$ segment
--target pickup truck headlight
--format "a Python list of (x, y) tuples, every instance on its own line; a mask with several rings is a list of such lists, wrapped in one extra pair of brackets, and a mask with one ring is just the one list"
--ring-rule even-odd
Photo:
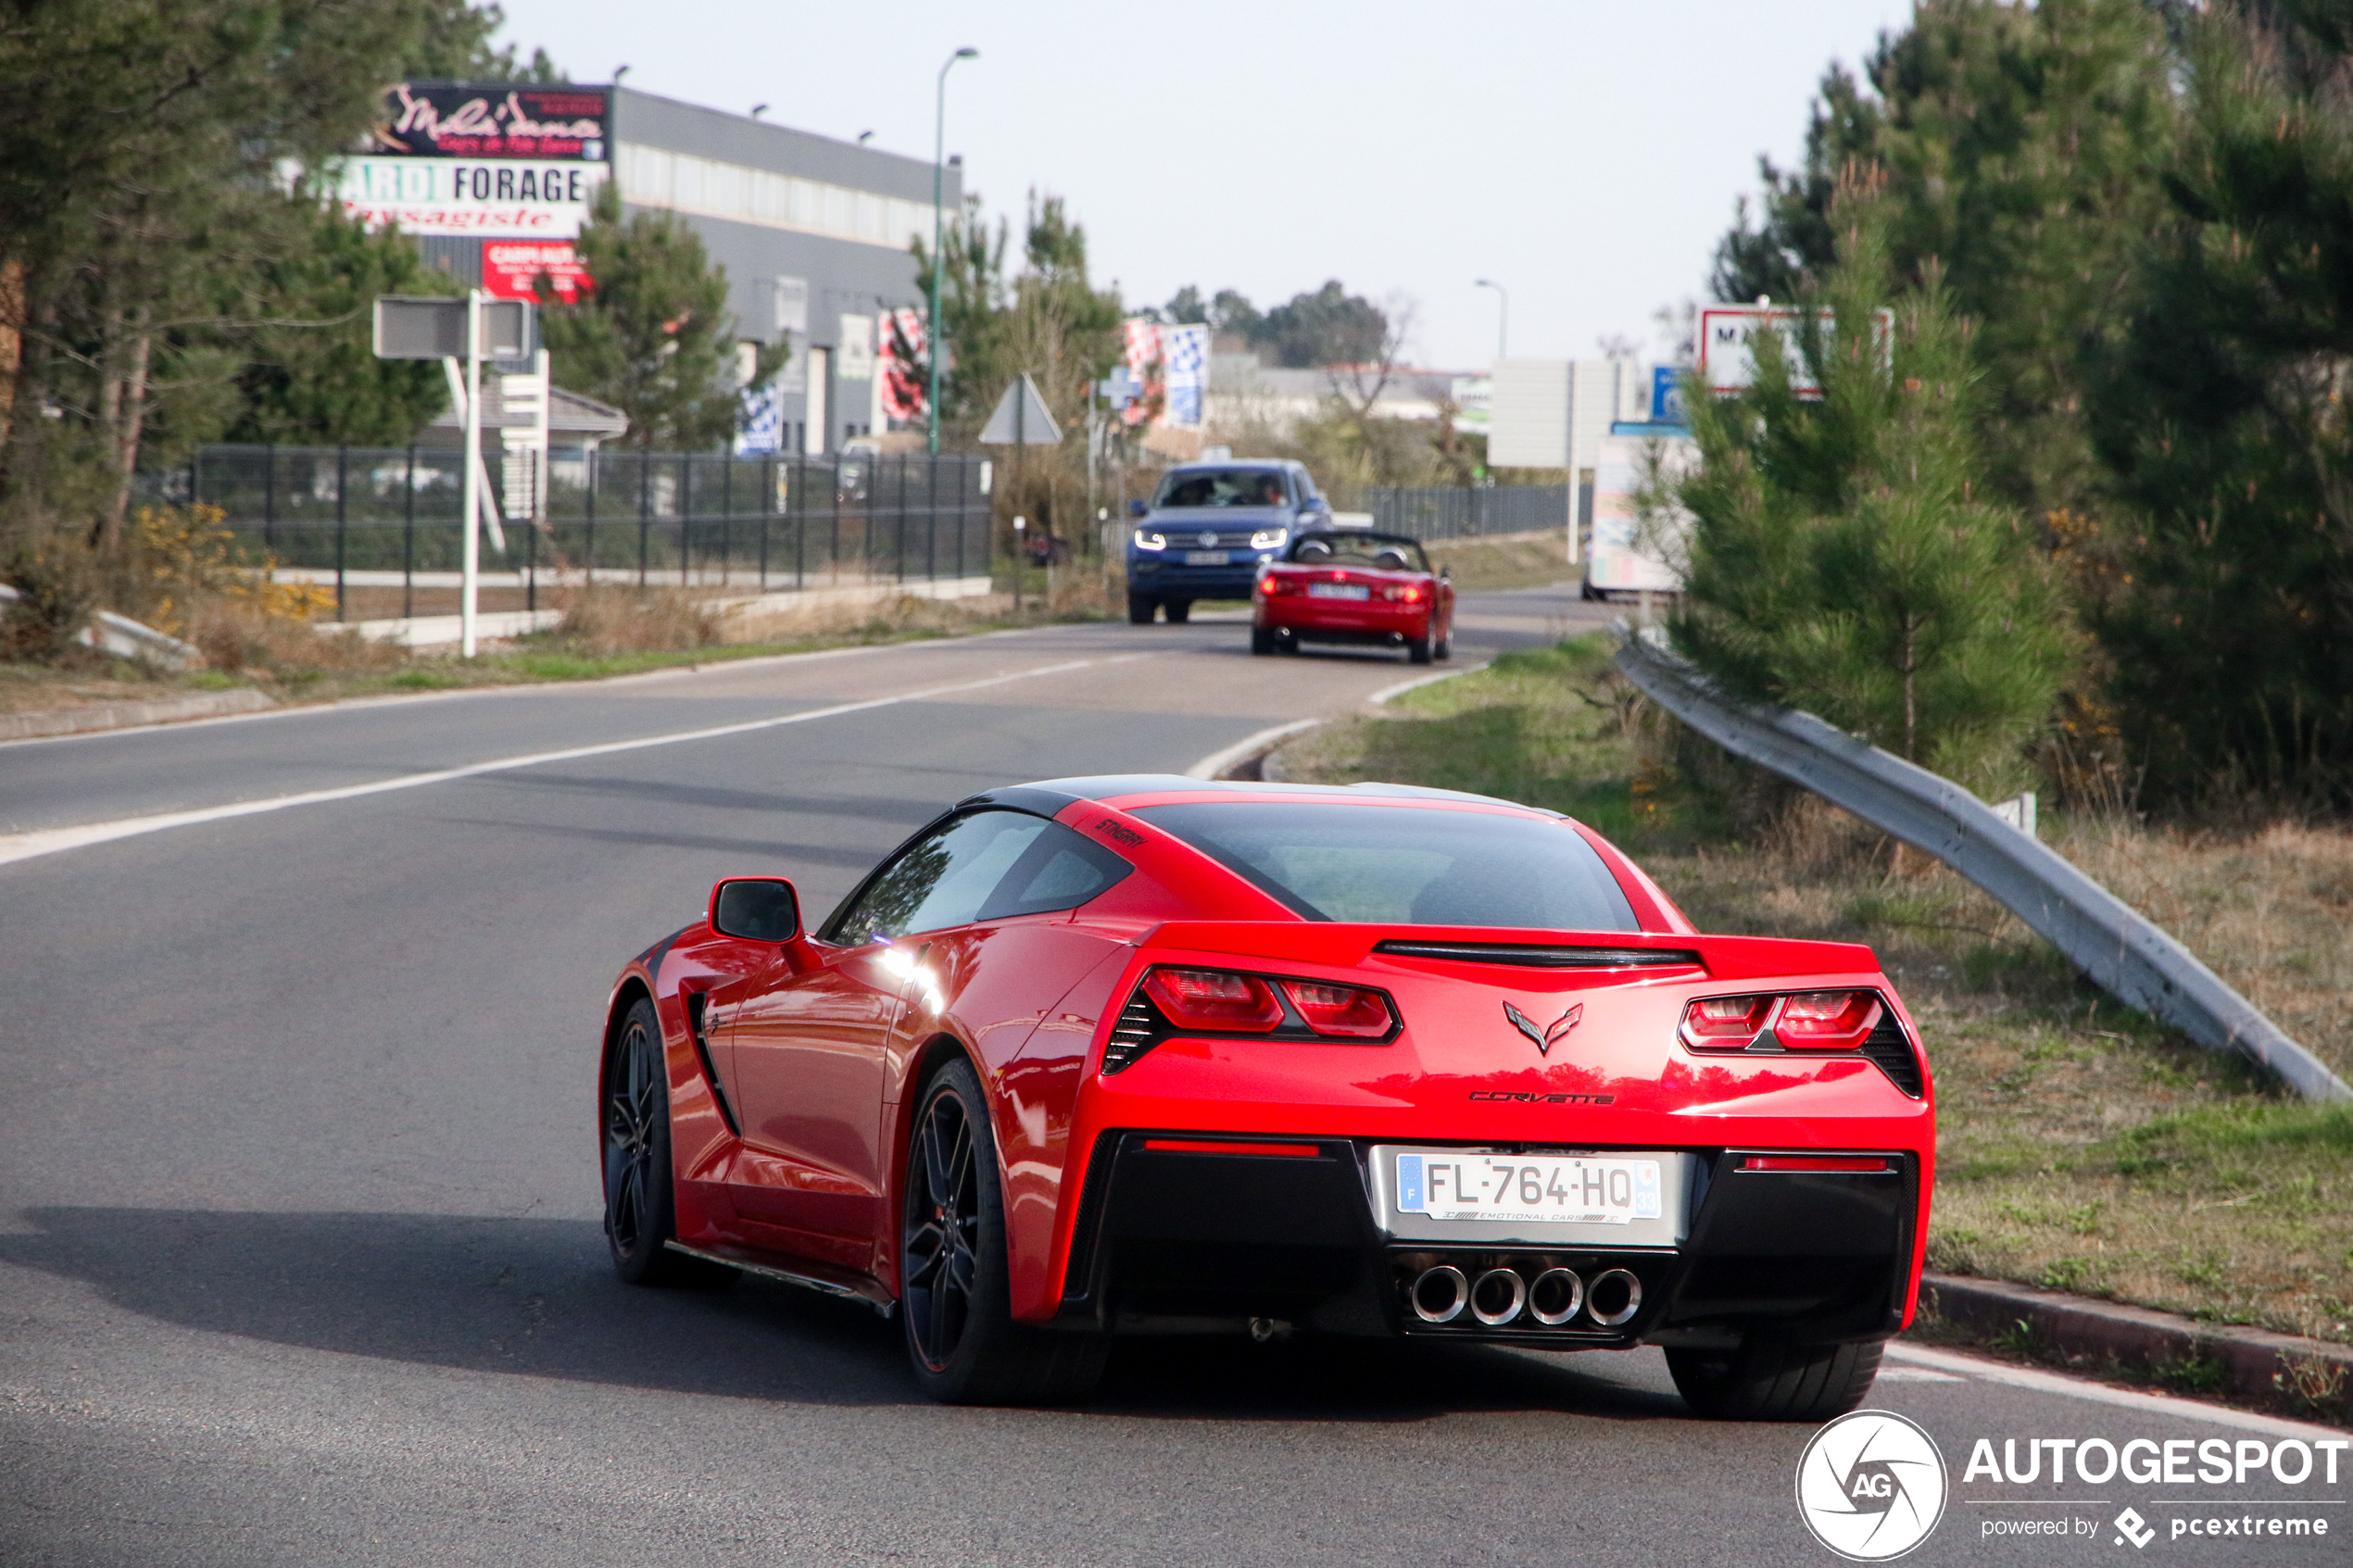
[(1133, 543), (1137, 548), (1151, 551), (1161, 551), (1166, 547), (1166, 537), (1161, 533), (1139, 528), (1133, 533)]
[(1250, 542), (1252, 549), (1265, 550), (1278, 549), (1288, 543), (1289, 528), (1278, 527), (1254, 532)]

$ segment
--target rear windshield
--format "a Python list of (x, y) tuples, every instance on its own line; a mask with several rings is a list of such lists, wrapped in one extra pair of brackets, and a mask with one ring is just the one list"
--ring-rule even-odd
[(1428, 558), (1418, 542), (1403, 536), (1352, 532), (1310, 533), (1301, 537), (1292, 546), (1288, 558), (1301, 564), (1346, 566), (1371, 570), (1428, 571)]
[(1308, 918), (1349, 922), (1630, 932), (1639, 929), (1629, 900), (1596, 852), (1567, 822), (1490, 812), (1302, 801), (1179, 804), (1139, 808), (1135, 814), (1215, 859)]
[(1169, 476), (1153, 505), (1160, 508), (1284, 507), (1289, 503), (1283, 470), (1267, 469), (1235, 469), (1208, 470), (1189, 470)]

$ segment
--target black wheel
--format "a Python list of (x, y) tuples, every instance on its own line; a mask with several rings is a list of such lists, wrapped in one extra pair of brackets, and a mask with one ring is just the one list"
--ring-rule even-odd
[(603, 1105), (605, 1230), (616, 1272), (626, 1283), (648, 1286), (712, 1282), (734, 1274), (667, 1248), (664, 1244), (676, 1235), (666, 1068), (662, 1037), (653, 1002), (641, 997), (625, 1015), (606, 1066)]
[(1159, 601), (1151, 596), (1131, 592), (1128, 596), (1128, 619), (1130, 623), (1140, 625), (1151, 623)]
[(1251, 650), (1253, 656), (1274, 655), (1277, 650), (1278, 641), (1277, 633), (1266, 629), (1253, 628), (1252, 633)]
[(1437, 640), (1432, 650), (1434, 659), (1441, 662), (1451, 660), (1451, 626), (1447, 633)]
[(1665, 1353), (1675, 1385), (1695, 1414), (1711, 1419), (1818, 1423), (1856, 1409), (1869, 1391), (1881, 1362), (1884, 1340), (1814, 1346), (1781, 1345), (1752, 1338), (1737, 1351), (1726, 1353), (1669, 1348)]
[(1430, 638), (1426, 635), (1418, 638), (1409, 639), (1405, 646), (1409, 662), (1416, 665), (1427, 665), (1432, 662), (1433, 649)]
[(1189, 599), (1172, 599), (1164, 601), (1166, 620), (1171, 624), (1186, 623), (1189, 620), (1192, 601)]
[(1039, 1330), (1013, 1321), (1010, 1310), (1007, 1244), (993, 1136), (978, 1079), (968, 1062), (957, 1058), (940, 1068), (927, 1083), (912, 1129), (903, 1186), (900, 1311), (914, 1377), (928, 1396), (948, 1403), (1021, 1404), (1059, 1402), (1086, 1398), (1099, 1380), (1109, 1345), (1102, 1335)]

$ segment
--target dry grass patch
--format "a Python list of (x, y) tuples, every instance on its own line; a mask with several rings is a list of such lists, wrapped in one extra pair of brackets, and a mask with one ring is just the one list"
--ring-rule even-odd
[(1579, 570), (1566, 559), (1566, 528), (1526, 533), (1433, 542), (1425, 546), (1433, 565), (1450, 568), (1453, 583), (1459, 593), (1544, 586), (1575, 579)]
[[(1383, 779), (1484, 792), (1567, 811), (1627, 846), (1705, 930), (1869, 942), (1919, 1022), (1938, 1086), (1941, 1164), (1931, 1236), (1931, 1265), (2344, 1341), (2353, 1340), (2353, 1110), (2285, 1100), (2235, 1059), (2214, 1055), (2105, 997), (2003, 909), (1962, 878), (1825, 804), (1743, 782), (1667, 726), (1608, 671), (1604, 638), (1502, 659), (1491, 668), (1399, 697), (1392, 717), (1330, 726), (1283, 750), (1282, 768), (1302, 783)], [(2343, 1073), (2353, 1051), (2345, 903), (2353, 896), (2353, 834), (2319, 827), (2273, 827), (2238, 835), (2046, 820), (2045, 838), (2168, 929)]]

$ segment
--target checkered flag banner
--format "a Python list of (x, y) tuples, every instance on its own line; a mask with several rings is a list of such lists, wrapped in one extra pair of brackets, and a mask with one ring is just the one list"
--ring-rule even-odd
[(927, 393), (924, 318), (912, 307), (900, 307), (886, 314), (881, 320), (881, 344), (875, 370), (882, 382), (882, 408), (888, 420), (911, 423), (925, 417)]
[(1159, 424), (1197, 430), (1202, 423), (1210, 330), (1204, 323), (1160, 327), (1159, 331), (1166, 389), (1166, 407)]

